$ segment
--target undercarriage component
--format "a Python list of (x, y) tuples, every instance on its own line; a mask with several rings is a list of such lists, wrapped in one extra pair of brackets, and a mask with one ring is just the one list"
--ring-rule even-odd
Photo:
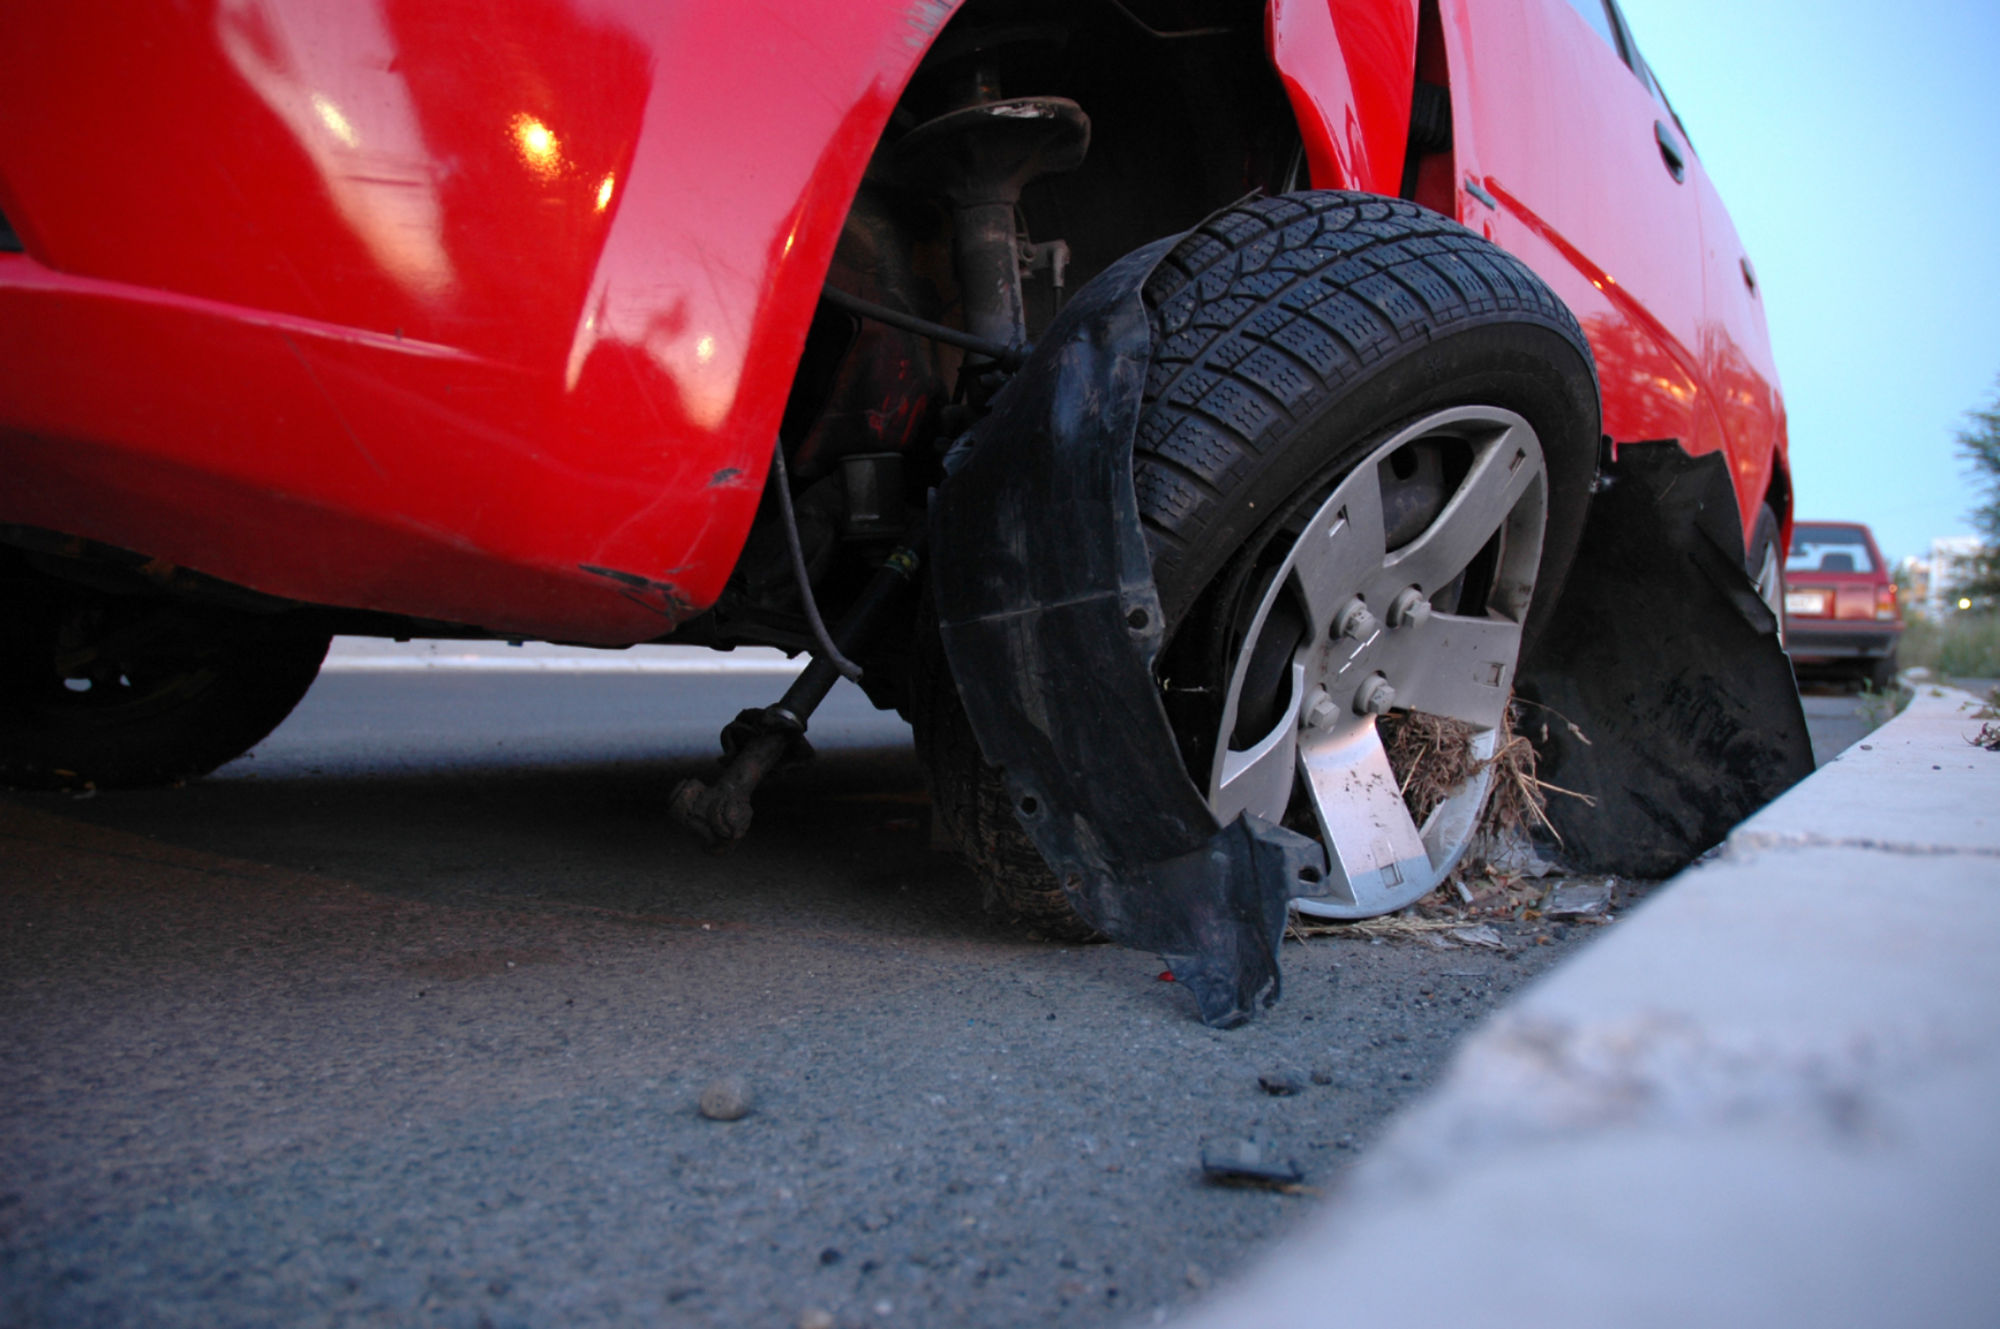
[(1548, 633), (1524, 662), (1517, 688), (1529, 706), (1525, 727), (1539, 750), (1539, 774), (1551, 784), (1590, 795), (1591, 804), (1556, 795), (1549, 806), (1562, 862), (1577, 870), (1644, 876), (1668, 876), (1724, 838), (1732, 827), (1813, 770), (1810, 742), (1792, 671), (1779, 638), (1779, 620), (1747, 573), (1735, 491), (1722, 453), (1690, 458), (1671, 442), (1623, 446), (1605, 471), (1559, 611)]
[(1168, 239), (1135, 252), (1079, 292), (980, 425), (941, 492), (933, 514), (937, 603), (944, 648), (981, 749), (1001, 769), (1022, 823), (1084, 917), (1117, 942), (1161, 953), (1211, 1025), (1237, 1025), (1277, 997), (1278, 951), (1290, 896), (1317, 888), (1327, 870), (1324, 850), (1303, 836), (1245, 815), (1222, 827), (1187, 774), (1152, 675), (1166, 626), (1137, 512), (1130, 460), (1152, 336), (1139, 290), (1175, 241)]
[(872, 302), (828, 286), (822, 290), (822, 299), (846, 312), (984, 356), (1005, 368), (1018, 368), (1025, 358), (1025, 350), (1014, 344), (998, 342), (974, 335)]
[[(805, 736), (812, 714), (843, 675), (826, 651), (816, 655), (777, 703), (768, 707), (743, 711), (721, 734), (726, 766), (713, 786), (692, 778), (681, 781), (669, 797), (669, 812), (676, 824), (711, 843), (732, 844), (748, 834), (753, 817), (752, 795), (762, 780), (778, 767), (811, 756)], [(834, 634), (840, 651), (859, 652), (915, 577), (924, 540), (921, 534), (909, 544), (896, 550), (877, 570)]]
[(945, 113), (913, 129), (896, 147), (897, 174), (921, 189), (943, 195), (953, 205), (954, 257), (968, 332), (984, 340), (1012, 346), (1026, 340), (1017, 213), (1022, 187), (1040, 175), (1073, 169), (1083, 160), (1089, 144), (1089, 119), (1075, 102), (1060, 97), (1028, 97), (982, 102)]

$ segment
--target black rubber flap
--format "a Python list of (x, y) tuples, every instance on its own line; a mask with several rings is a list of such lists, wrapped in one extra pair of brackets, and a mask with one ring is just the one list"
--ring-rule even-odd
[(1803, 711), (1773, 613), (1762, 601), (1746, 571), (1739, 511), (1726, 460), (1719, 452), (1692, 459), (1672, 442), (1622, 446), (1600, 481), (1558, 611), (1516, 678), (1525, 730), (1538, 749), (1543, 780), (1591, 796), (1594, 806), (1554, 793), (1548, 812), (1562, 840), (1558, 858), (1574, 870), (1652, 877), (1668, 876), (1723, 839), (1734, 826), (1812, 771), (1813, 761)]
[(963, 447), (932, 511), (933, 577), (945, 651), (971, 726), (987, 759), (1002, 769), (1019, 819), (1083, 917), (1117, 942), (1160, 953), (1212, 1026), (1233, 1027), (1278, 999), (1279, 950), (1289, 900), (1305, 873), (1316, 881), (1326, 859), (1318, 843), (1249, 816), (1221, 828), (1186, 773), (1151, 672), (1164, 627), (1133, 486), (1130, 460), (1150, 351), (1150, 333), (1140, 288), (1173, 239), (1135, 251), (1079, 291)]

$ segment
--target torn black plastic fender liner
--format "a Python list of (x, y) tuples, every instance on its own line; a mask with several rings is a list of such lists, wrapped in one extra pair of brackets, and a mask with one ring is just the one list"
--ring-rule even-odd
[(1082, 917), (1117, 942), (1161, 953), (1211, 1026), (1238, 1025), (1279, 994), (1278, 954), (1289, 898), (1325, 870), (1325, 853), (1316, 842), (1249, 816), (1222, 828), (1187, 775), (1151, 671), (1165, 627), (1138, 512), (1130, 464), (1152, 337), (1140, 288), (1174, 238), (1130, 254), (1079, 291), (975, 431), (939, 495), (932, 514), (933, 576), (945, 652), (975, 736), (987, 760), (1002, 769), (1018, 817)]
[[(1803, 710), (1775, 617), (1744, 570), (1743, 538), (1734, 487), (1722, 454), (1690, 457), (1671, 442), (1620, 446), (1617, 460), (1604, 469), (1556, 614), (1517, 675), (1516, 695), (1527, 701), (1522, 724), (1539, 751), (1539, 776), (1553, 785), (1592, 796), (1595, 807), (1555, 794), (1548, 812), (1562, 841), (1558, 856), (1571, 869), (1649, 877), (1668, 876), (1723, 839), (1735, 825), (1813, 770)], [(1587, 744), (1563, 723), (1575, 723)]]

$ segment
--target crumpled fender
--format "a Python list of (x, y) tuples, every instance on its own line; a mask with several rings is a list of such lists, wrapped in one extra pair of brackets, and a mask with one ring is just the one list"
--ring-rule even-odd
[(1152, 342), (1140, 288), (1177, 236), (1129, 254), (1078, 292), (956, 455), (931, 512), (933, 582), (943, 647), (972, 729), (987, 760), (1001, 768), (1018, 818), (1082, 917), (1116, 942), (1160, 953), (1212, 1026), (1239, 1025), (1280, 993), (1278, 954), (1289, 900), (1324, 878), (1326, 855), (1316, 842), (1251, 816), (1221, 826), (1186, 772), (1151, 671), (1166, 629), (1138, 512), (1130, 462)]
[(1554, 856), (1572, 870), (1649, 877), (1669, 876), (1725, 837), (1735, 825), (1814, 770), (1810, 741), (1791, 666), (1779, 640), (1777, 618), (1758, 596), (1746, 571), (1738, 500), (1722, 453), (1690, 457), (1672, 442), (1621, 446), (1602, 474), (1557, 611), (1517, 673), (1516, 695), (1524, 701), (1522, 727), (1538, 750), (1540, 778), (1589, 797), (1592, 803), (1555, 793), (1547, 813), (1561, 841)]

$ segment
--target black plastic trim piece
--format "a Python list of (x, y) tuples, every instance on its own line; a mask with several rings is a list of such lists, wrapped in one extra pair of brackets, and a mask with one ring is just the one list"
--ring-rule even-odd
[(1152, 672), (1166, 629), (1133, 487), (1132, 452), (1152, 342), (1140, 288), (1179, 236), (1142, 248), (1099, 275), (1072, 299), (985, 418), (948, 460), (953, 469), (932, 510), (934, 584), (944, 649), (981, 752), (1003, 772), (1018, 817), (1082, 918), (1117, 942), (1160, 953), (1211, 1026), (1240, 1025), (1280, 992), (1278, 952), (1291, 895), (1326, 871), (1325, 851), (1312, 840), (1249, 816), (1221, 827), (1185, 770)]
[(1547, 812), (1561, 841), (1555, 855), (1574, 870), (1646, 877), (1669, 876), (1724, 838), (1735, 825), (1813, 771), (1813, 759), (1803, 711), (1775, 617), (1745, 571), (1740, 508), (1723, 453), (1690, 457), (1673, 442), (1622, 445), (1600, 479), (1577, 554), (1548, 630), (1522, 663), (1515, 690), (1526, 706), (1523, 725), (1539, 752), (1541, 778), (1558, 787), (1590, 794), (1591, 805), (1556, 794)]

